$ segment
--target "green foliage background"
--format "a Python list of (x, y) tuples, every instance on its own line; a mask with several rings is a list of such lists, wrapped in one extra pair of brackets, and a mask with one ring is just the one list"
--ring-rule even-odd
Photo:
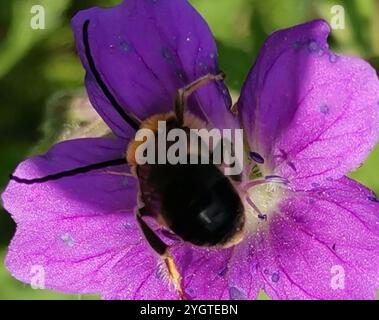
[[(82, 89), (84, 73), (75, 52), (73, 37), (70, 28), (70, 19), (78, 10), (96, 5), (103, 6), (110, 6), (119, 2), (114, 0), (13, 0), (0, 2), (0, 149), (1, 153), (0, 178), (0, 189), (4, 188), (9, 175), (19, 161), (38, 150), (44, 150), (54, 139), (57, 135), (51, 128), (58, 129), (66, 122), (72, 121), (65, 111), (64, 99), (57, 99), (62, 106), (59, 113), (55, 112), (57, 100), (50, 99), (58, 94), (62, 96), (69, 96)], [(197, 8), (209, 23), (216, 37), (219, 49), (221, 66), (228, 76), (228, 85), (236, 97), (244, 79), (266, 37), (275, 30), (316, 18), (331, 20), (331, 6), (338, 4), (344, 5), (346, 13), (346, 29), (333, 31), (330, 43), (335, 51), (345, 54), (358, 55), (370, 61), (379, 69), (379, 0), (348, 0), (342, 1), (312, 0), (192, 0), (193, 5)], [(14, 280), (5, 269), (2, 262), (9, 242), (14, 232), (15, 226), (7, 213), (2, 210), (0, 214), (0, 299), (89, 299), (97, 297), (74, 296), (32, 289)], [(379, 163), (379, 148), (376, 148), (370, 157), (358, 171), (351, 175), (379, 193), (378, 167)], [(36, 4), (43, 5), (46, 11), (46, 30), (34, 30), (30, 29), (31, 7)]]

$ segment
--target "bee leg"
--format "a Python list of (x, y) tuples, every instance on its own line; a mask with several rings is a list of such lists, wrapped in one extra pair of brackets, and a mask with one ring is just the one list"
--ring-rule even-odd
[(159, 237), (147, 224), (142, 218), (143, 214), (139, 209), (136, 215), (137, 220), (146, 240), (154, 251), (162, 257), (169, 273), (170, 278), (174, 285), (175, 289), (176, 289), (181, 300), (185, 300), (184, 292), (181, 286), (181, 278), (180, 274), (177, 269), (176, 265), (167, 245), (167, 244), (162, 241)]
[(231, 108), (230, 110), (234, 115), (238, 115), (238, 105), (236, 102)]
[(188, 97), (195, 91), (200, 87), (211, 81), (221, 81), (225, 79), (225, 74), (222, 72), (216, 75), (212, 74), (208, 74), (196, 80), (183, 88), (178, 90), (176, 95), (174, 109), (176, 118), (178, 122), (179, 126), (182, 126), (184, 122), (184, 111)]
[(125, 172), (121, 172), (106, 170), (105, 169), (103, 173), (106, 174), (119, 176), (132, 177), (133, 177), (133, 174), (131, 173)]

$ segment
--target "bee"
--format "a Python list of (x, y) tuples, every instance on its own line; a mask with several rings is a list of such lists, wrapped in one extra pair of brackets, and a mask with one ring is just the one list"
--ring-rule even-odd
[[(208, 247), (229, 247), (236, 244), (242, 239), (245, 220), (243, 204), (231, 178), (224, 175), (219, 166), (211, 163), (207, 164), (191, 164), (189, 160), (193, 154), (198, 157), (200, 152), (197, 148), (187, 147), (187, 162), (183, 164), (172, 164), (168, 163), (160, 164), (156, 161), (152, 164), (145, 164), (139, 165), (136, 159), (136, 150), (142, 141), (132, 140), (128, 147), (127, 154), (127, 160), (139, 182), (139, 207), (136, 213), (136, 217), (147, 240), (152, 248), (165, 259), (170, 275), (180, 292), (180, 277), (173, 260), (165, 243), (151, 230), (142, 217), (148, 216), (155, 218), (161, 226), (168, 229), (183, 240), (197, 246)], [(220, 81), (224, 79), (224, 74), (207, 74), (177, 92), (174, 104), (174, 111), (169, 113), (154, 115), (141, 123), (139, 128), (152, 130), (157, 140), (158, 121), (164, 121), (168, 131), (172, 129), (180, 129), (186, 132), (189, 147), (190, 145), (190, 129), (197, 129), (205, 126), (200, 119), (185, 110), (188, 97), (201, 86), (211, 81)], [(155, 148), (160, 148), (159, 143), (154, 143)], [(165, 152), (171, 146), (167, 143)]]
[[(169, 276), (181, 299), (185, 299), (185, 294), (181, 286), (181, 277), (168, 246), (146, 222), (144, 217), (152, 217), (164, 228), (168, 229), (184, 241), (200, 247), (230, 247), (242, 240), (245, 221), (244, 207), (235, 184), (238, 178), (225, 176), (218, 165), (212, 164), (181, 164), (147, 164), (139, 165), (135, 155), (139, 142), (134, 138), (127, 148), (125, 157), (92, 164), (32, 179), (26, 179), (11, 175), (10, 179), (23, 184), (30, 184), (43, 183), (128, 163), (139, 182), (138, 206), (135, 211), (136, 219), (147, 242), (156, 253), (162, 257), (168, 271)], [(89, 34), (90, 21), (88, 19), (83, 25), (82, 33), (86, 59), (90, 70), (99, 87), (114, 109), (127, 124), (136, 131), (146, 128), (158, 133), (158, 122), (165, 121), (168, 129), (180, 129), (184, 131), (190, 141), (190, 129), (197, 129), (205, 126), (201, 120), (186, 110), (187, 100), (192, 93), (202, 86), (212, 81), (220, 81), (224, 80), (224, 74), (208, 74), (178, 90), (175, 96), (172, 112), (154, 115), (141, 122), (122, 107), (106, 85), (97, 69), (91, 53)], [(195, 154), (200, 155), (199, 150), (189, 147), (187, 157), (189, 158)], [(166, 151), (171, 145), (167, 144)]]

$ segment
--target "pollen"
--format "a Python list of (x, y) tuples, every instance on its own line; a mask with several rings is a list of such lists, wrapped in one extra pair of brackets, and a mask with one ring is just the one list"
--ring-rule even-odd
[(246, 212), (246, 231), (249, 233), (254, 232), (258, 229), (269, 223), (273, 216), (278, 210), (276, 210), (281, 199), (283, 199), (288, 191), (287, 181), (285, 179), (275, 176), (266, 176), (265, 178), (261, 179), (252, 180), (245, 184), (244, 191), (244, 204)]

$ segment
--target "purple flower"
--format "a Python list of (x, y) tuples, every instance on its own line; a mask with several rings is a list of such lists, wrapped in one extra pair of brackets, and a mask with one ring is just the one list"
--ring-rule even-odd
[[(245, 235), (242, 242), (228, 249), (196, 247), (181, 241), (172, 233), (165, 231), (153, 220), (149, 222), (164, 241), (168, 243), (181, 277), (181, 283), (186, 299), (255, 299), (262, 288), (274, 299), (374, 299), (379, 283), (379, 204), (373, 192), (344, 175), (360, 165), (377, 141), (379, 133), (379, 82), (375, 71), (361, 59), (334, 55), (329, 49), (326, 41), (330, 30), (325, 21), (313, 21), (305, 24), (277, 32), (269, 37), (246, 81), (237, 105), (238, 116), (245, 130), (252, 162), (245, 165), (244, 179), (238, 187), (246, 209)], [(19, 165), (2, 197), (4, 205), (17, 223), (17, 232), (9, 248), (6, 264), (13, 276), (25, 283), (32, 282), (32, 266), (44, 267), (46, 288), (72, 293), (101, 293), (104, 299), (177, 299), (178, 295), (171, 282), (161, 258), (153, 252), (141, 234), (133, 213), (136, 205), (138, 183), (125, 162), (125, 154), (128, 143), (134, 136), (138, 123), (152, 115), (171, 111), (175, 91), (207, 73), (218, 74), (216, 46), (206, 23), (186, 1), (144, 0), (129, 0), (111, 9), (94, 8), (80, 12), (72, 19), (78, 50), (86, 72), (86, 86), (91, 102), (118, 138), (90, 138), (68, 141), (55, 145), (47, 154), (29, 159)], [(232, 113), (229, 93), (222, 82), (213, 82), (197, 90), (189, 101), (188, 110), (215, 128), (229, 128), (237, 126)], [(252, 181), (252, 171), (264, 176)]]

